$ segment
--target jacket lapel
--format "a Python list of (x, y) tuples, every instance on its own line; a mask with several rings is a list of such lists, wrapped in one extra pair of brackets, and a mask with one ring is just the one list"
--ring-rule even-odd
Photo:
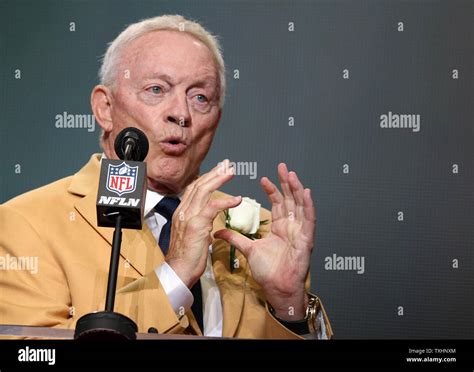
[(111, 245), (113, 236), (113, 230), (109, 228), (99, 227), (97, 226), (96, 205), (97, 192), (99, 180), (100, 164), (100, 154), (94, 154), (89, 161), (79, 172), (75, 174), (69, 187), (68, 192), (75, 194), (83, 197), (75, 203), (75, 208), (90, 225), (95, 230)]
[[(96, 202), (100, 168), (100, 154), (94, 154), (86, 165), (74, 176), (68, 191), (83, 197), (76, 202), (75, 207), (76, 209), (97, 233), (101, 235), (108, 243), (111, 247), (114, 228), (97, 227)], [(144, 275), (152, 270), (164, 261), (164, 257), (151, 232), (144, 221), (142, 230), (136, 230), (124, 229), (122, 232), (122, 238), (121, 255), (140, 275)], [(156, 247), (156, 249), (149, 249), (149, 247)]]

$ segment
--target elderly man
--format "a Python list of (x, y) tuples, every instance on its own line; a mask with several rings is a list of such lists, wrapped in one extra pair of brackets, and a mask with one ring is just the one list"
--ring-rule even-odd
[[(101, 139), (102, 155), (97, 154), (76, 174), (15, 198), (0, 207), (0, 257), (38, 257), (38, 271), (6, 270), (0, 276), (0, 323), (73, 328), (78, 318), (87, 313), (103, 309), (113, 229), (97, 227), (95, 207), (101, 157), (116, 158), (113, 141), (123, 128), (133, 126), (142, 130), (150, 141), (150, 150), (146, 159), (148, 171), (144, 229), (124, 231), (115, 310), (133, 319), (142, 333), (154, 327), (159, 332), (249, 338), (331, 338), (332, 330), (320, 300), (308, 292), (310, 258), (314, 243), (315, 213), (310, 190), (305, 189), (294, 172), (289, 172), (285, 163), (277, 166), (281, 191), (265, 176), (260, 182), (272, 205), (271, 213), (261, 209), (260, 220), (271, 220), (271, 224), (260, 225), (261, 239), (252, 240), (226, 227), (225, 211), (242, 203), (242, 197), (225, 195), (217, 190), (234, 176), (227, 159), (207, 173), (199, 176), (200, 166), (210, 147), (221, 115), (225, 91), (225, 68), (218, 41), (198, 24), (177, 16), (162, 16), (145, 20), (128, 27), (109, 45), (100, 70), (101, 84), (93, 89), (91, 97), (92, 110), (103, 131)], [(235, 267), (230, 267), (230, 244), (237, 248)]]

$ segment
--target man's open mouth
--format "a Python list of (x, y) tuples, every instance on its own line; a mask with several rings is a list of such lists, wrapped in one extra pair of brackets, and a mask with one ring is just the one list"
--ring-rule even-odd
[(162, 150), (166, 155), (177, 156), (178, 156), (184, 153), (187, 147), (186, 143), (185, 142), (182, 138), (178, 137), (169, 137), (160, 142), (160, 145)]

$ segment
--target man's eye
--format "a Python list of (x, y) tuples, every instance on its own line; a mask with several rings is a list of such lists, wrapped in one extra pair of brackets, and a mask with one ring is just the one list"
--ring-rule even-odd
[(162, 93), (162, 88), (159, 86), (153, 86), (148, 89), (149, 91), (155, 94), (159, 94)]
[(197, 100), (201, 103), (205, 103), (209, 101), (208, 100), (207, 97), (201, 94), (200, 94), (196, 96)]

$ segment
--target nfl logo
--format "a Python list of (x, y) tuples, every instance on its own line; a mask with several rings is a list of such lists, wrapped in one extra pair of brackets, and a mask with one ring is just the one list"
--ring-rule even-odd
[(137, 174), (138, 170), (138, 166), (131, 167), (123, 161), (121, 164), (115, 166), (111, 164), (108, 165), (108, 170), (106, 186), (108, 190), (115, 193), (120, 196), (124, 194), (134, 192), (136, 187)]

